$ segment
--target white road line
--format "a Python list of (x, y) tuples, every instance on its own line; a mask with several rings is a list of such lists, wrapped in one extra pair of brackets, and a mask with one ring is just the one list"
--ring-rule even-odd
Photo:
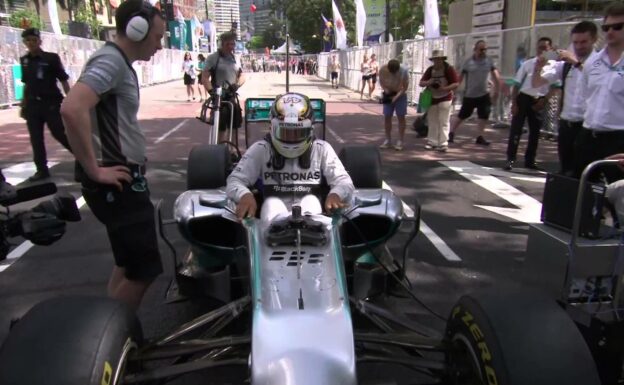
[(468, 161), (445, 161), (447, 162), (439, 162), (474, 183), (496, 195), (518, 208), (508, 208), (479, 205), (475, 206), (515, 220), (524, 223), (540, 223), (540, 218), (542, 205), (539, 201), (510, 185), (491, 175), (489, 171), (478, 165)]
[(333, 129), (328, 126), (330, 125), (326, 125), (326, 130), (330, 132), (329, 133), (333, 135), (340, 144), (344, 144), (345, 142), (345, 140), (338, 135)]
[(183, 126), (189, 119), (185, 119), (166, 133), (154, 141), (156, 145), (165, 139), (170, 135)]
[[(28, 241), (24, 241), (24, 242), (14, 249), (7, 255), (6, 260), (0, 263), (0, 272), (5, 270), (16, 260), (22, 256), (34, 246), (33, 242)], [(76, 199), (76, 204), (79, 209), (86, 204), (85, 199), (81, 196)]]
[[(36, 170), (33, 162), (25, 162), (8, 167), (2, 170), (8, 182), (14, 185), (16, 185), (26, 180), (28, 176), (32, 175)], [(0, 263), (0, 272), (2, 272), (10, 267), (13, 262), (14, 262), (22, 256), (34, 246), (30, 241), (25, 241), (11, 251), (7, 256), (6, 260)], [(184, 125), (189, 119), (185, 119), (155, 141), (156, 144), (167, 138), (171, 134)], [(75, 200), (79, 209), (86, 204), (85, 199), (81, 196)], [(47, 162), (50, 168), (59, 163), (57, 162)]]
[(544, 184), (546, 180), (546, 173), (541, 172), (535, 173), (535, 176), (529, 175), (520, 175), (517, 173), (510, 172), (498, 169), (487, 167), (481, 167), (485, 170), (487, 170), (490, 175), (498, 177), (507, 177), (516, 180)]
[[(36, 167), (33, 162), (25, 162), (17, 164), (2, 169), (3, 174), (5, 177), (7, 182), (15, 186), (16, 185), (24, 181), (36, 172)], [(57, 162), (48, 162), (48, 167), (51, 168), (59, 163)]]
[[(447, 260), (453, 262), (461, 262), (461, 258), (428, 226), (421, 218), (420, 223), (420, 229), (424, 236), (425, 235), (442, 256)], [(404, 211), (407, 216), (414, 217), (414, 211), (402, 200)], [(382, 188), (393, 191), (391, 187), (383, 180)]]

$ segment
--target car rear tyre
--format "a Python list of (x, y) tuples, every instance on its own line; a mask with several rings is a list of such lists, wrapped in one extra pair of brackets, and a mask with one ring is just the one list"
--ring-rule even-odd
[(554, 300), (536, 294), (517, 291), (503, 294), (494, 292), (464, 295), (453, 308), (446, 330), (446, 336), (453, 348), (448, 356), (451, 376), (449, 383), (456, 384), (540, 385), (567, 384), (599, 385), (600, 381), (594, 360), (580, 332), (564, 310), (559, 307)]
[(187, 189), (214, 189), (222, 187), (226, 185), (226, 180), (231, 167), (231, 156), (226, 145), (200, 145), (193, 147), (189, 155), (187, 169)]
[(133, 311), (124, 304), (110, 299), (87, 297), (63, 297), (45, 301), (38, 304), (16, 323), (0, 349), (0, 384), (23, 385), (46, 384), (81, 385), (114, 385), (120, 383), (125, 367), (126, 359), (142, 340), (142, 332), (140, 324)]
[(381, 157), (377, 147), (370, 145), (362, 145), (360, 146), (345, 146), (340, 152), (339, 157), (350, 176), (356, 188), (382, 188), (381, 161)]

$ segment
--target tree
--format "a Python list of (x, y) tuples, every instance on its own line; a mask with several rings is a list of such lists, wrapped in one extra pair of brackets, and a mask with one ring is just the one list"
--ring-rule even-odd
[(253, 49), (257, 49), (264, 48), (267, 46), (264, 42), (263, 36), (257, 35), (252, 37), (248, 44), (248, 48)]
[(25, 29), (31, 27), (41, 29), (43, 25), (42, 21), (38, 14), (34, 12), (30, 9), (25, 9), (12, 12), (9, 18), (9, 26), (16, 28), (21, 28)]
[[(64, 10), (68, 11), (69, 20), (72, 21), (74, 20), (74, 12), (80, 5), (85, 4), (85, 0), (56, 0), (60, 8)], [(35, 8), (37, 15), (41, 15), (41, 6), (47, 4), (47, 0), (31, 0)]]
[(262, 37), (263, 42), (265, 46), (270, 48), (273, 46), (278, 47), (285, 42), (284, 29), (284, 22), (278, 19), (273, 18), (270, 23), (267, 29), (263, 32)]
[[(322, 34), (323, 23), (321, 14), (331, 20), (332, 18), (332, 12), (331, 1), (323, 0), (275, 0), (272, 5), (275, 15), (279, 14), (282, 9), (288, 21), (289, 33), (292, 38), (301, 45), (302, 49), (308, 52), (316, 52), (320, 51), (321, 43), (319, 38)], [(335, 0), (347, 28), (348, 42), (354, 42), (355, 36), (355, 5), (353, 0)]]

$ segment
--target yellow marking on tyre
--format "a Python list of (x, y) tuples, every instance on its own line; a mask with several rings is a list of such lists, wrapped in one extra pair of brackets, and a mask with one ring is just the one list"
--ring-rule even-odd
[(476, 344), (476, 345), (480, 352), (480, 358), (483, 368), (487, 385), (498, 385), (497, 375), (493, 367), (490, 365), (493, 359), (491, 352), (484, 339), (484, 335), (479, 326), (474, 321), (474, 316), (469, 312), (458, 307), (453, 310), (453, 318), (459, 315), (463, 310), (463, 314), (460, 316), (462, 321), (468, 329)]
[(111, 384), (112, 376), (112, 368), (109, 362), (105, 360), (104, 364), (104, 368), (101, 383), (101, 385), (109, 385)]

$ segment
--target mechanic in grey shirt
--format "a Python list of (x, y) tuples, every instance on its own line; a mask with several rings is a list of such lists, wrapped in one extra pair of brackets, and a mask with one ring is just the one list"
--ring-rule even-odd
[[(234, 114), (241, 114), (241, 110), (236, 95), (236, 91), (245, 83), (245, 77), (242, 71), (242, 67), (236, 59), (234, 52), (236, 41), (236, 34), (232, 32), (225, 32), (220, 36), (221, 42), (221, 48), (207, 57), (205, 66), (201, 76), (203, 84), (209, 93), (215, 88), (220, 86), (224, 87), (222, 95), (222, 100), (229, 101), (235, 104), (235, 109)], [(226, 130), (230, 125), (230, 117), (229, 106), (226, 104), (228, 110), (224, 112), (224, 106), (221, 110), (219, 129), (219, 142), (226, 141)], [(233, 124), (235, 129), (239, 128), (240, 124)], [(238, 118), (238, 123), (243, 119)]]
[(77, 161), (76, 176), (81, 183), (84, 199), (94, 214), (106, 227), (115, 260), (115, 265), (108, 283), (108, 293), (110, 297), (126, 303), (136, 309), (149, 285), (162, 272), (162, 268), (155, 229), (154, 211), (145, 177), (145, 137), (138, 124), (139, 88), (137, 76), (131, 65), (135, 60), (149, 60), (162, 47), (161, 43), (165, 30), (164, 18), (158, 9), (141, 0), (128, 0), (120, 4), (115, 16), (117, 33), (114, 43), (110, 42), (96, 52), (88, 61), (77, 83), (70, 91), (61, 107), (61, 113), (65, 123), (68, 138)]
[(476, 107), (478, 118), (478, 135), (476, 139), (476, 144), (486, 146), (491, 143), (484, 138), (485, 128), (487, 124), (491, 110), (491, 105), (490, 92), (488, 88), (489, 76), (492, 75), (493, 87), (492, 96), (495, 100), (498, 96), (500, 80), (500, 75), (492, 59), (487, 56), (487, 45), (485, 41), (480, 40), (475, 43), (473, 56), (465, 61), (461, 69), (460, 78), (460, 83), (465, 80), (465, 90), (461, 108), (459, 114), (452, 122), (449, 134), (449, 143), (454, 142), (455, 132), (465, 119), (469, 118)]

